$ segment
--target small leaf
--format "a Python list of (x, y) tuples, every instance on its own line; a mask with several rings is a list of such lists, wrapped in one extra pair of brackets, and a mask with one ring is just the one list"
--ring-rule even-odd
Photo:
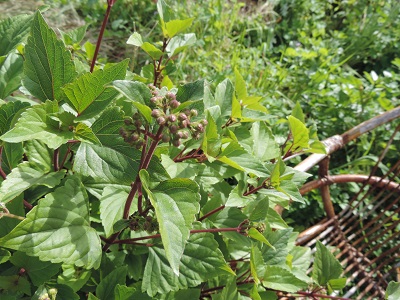
[(100, 239), (94, 228), (90, 227), (89, 218), (88, 198), (85, 190), (77, 177), (70, 176), (66, 181), (64, 186), (58, 188), (53, 192), (46, 195), (27, 215), (25, 220), (18, 224), (16, 228), (7, 235), (0, 239), (0, 242), (3, 247), (25, 252), (31, 256), (36, 256), (41, 260), (56, 263), (72, 264), (89, 269), (99, 267), (101, 258), (101, 246)]
[(395, 300), (400, 299), (400, 283), (398, 282), (390, 281), (392, 282), (389, 282), (385, 295), (385, 300)]
[(309, 131), (305, 125), (298, 119), (292, 116), (288, 116), (289, 125), (293, 138), (293, 142), (292, 151), (300, 150), (309, 148)]
[(264, 286), (271, 289), (292, 293), (294, 293), (300, 290), (306, 289), (308, 287), (308, 283), (303, 281), (299, 279), (289, 271), (283, 267), (277, 266), (273, 266), (267, 265), (266, 268), (265, 274), (262, 281)]
[(40, 12), (36, 12), (32, 25), (31, 34), (25, 47), (25, 52), (26, 60), (24, 66), (24, 72), (26, 77), (23, 81), (25, 87), (36, 97), (42, 101), (51, 100), (61, 100), (63, 94), (62, 87), (73, 80), (76, 75), (74, 64), (72, 58), (71, 53), (65, 49), (63, 42), (57, 39), (55, 32), (47, 25)]
[(86, 124), (82, 123), (78, 123), (75, 129), (75, 136), (74, 134), (75, 139), (84, 142), (99, 145), (101, 145), (101, 143), (94, 133), (93, 133), (92, 129), (87, 126)]
[(199, 189), (196, 183), (188, 179), (173, 179), (161, 182), (156, 188), (150, 190), (149, 174), (144, 170), (140, 170), (140, 176), (143, 187), (148, 194), (155, 211), (159, 225), (161, 237), (165, 250), (166, 256), (175, 274), (179, 276), (179, 265), (185, 246), (190, 234), (190, 230), (195, 219), (195, 214), (199, 213), (199, 199), (200, 201)]
[(7, 262), (10, 258), (11, 257), (11, 253), (7, 250), (3, 249), (0, 249), (0, 264)]
[(248, 236), (261, 242), (265, 244), (275, 250), (275, 247), (271, 245), (271, 244), (258, 230), (254, 228), (250, 228), (248, 231)]
[(23, 64), (24, 60), (22, 56), (18, 54), (14, 53), (10, 53), (6, 58), (3, 63), (0, 63), (0, 99), (4, 99), (21, 86), (21, 82), (23, 69)]
[(179, 20), (175, 20), (169, 21), (165, 23), (165, 28), (163, 25), (163, 29), (164, 35), (168, 38), (172, 38), (176, 35), (184, 31), (191, 26), (194, 19), (195, 18), (188, 18), (190, 19)]
[(253, 245), (252, 244), (250, 255), (250, 266), (251, 274), (254, 279), (255, 284), (259, 284), (260, 282), (259, 278), (261, 277), (262, 278), (265, 272), (265, 265), (261, 252), (257, 246)]
[(277, 144), (271, 131), (264, 122), (254, 122), (251, 128), (251, 135), (253, 139), (253, 152), (254, 156), (264, 161), (268, 161), (272, 159), (276, 159), (280, 154), (280, 150), (278, 144)]
[(115, 290), (117, 284), (121, 285), (125, 285), (127, 272), (127, 266), (122, 266), (117, 268), (110, 273), (102, 279), (96, 289), (96, 296), (101, 299), (107, 299), (114, 300), (115, 298), (115, 294), (114, 290)]
[[(100, 199), (100, 216), (105, 232), (106, 237), (110, 236), (114, 232), (113, 228), (115, 223), (123, 218), (124, 206), (129, 192), (129, 188), (124, 188), (112, 187), (105, 187), (104, 191)], [(133, 208), (137, 205), (132, 205)]]
[(126, 98), (130, 100), (129, 102), (136, 107), (139, 112), (143, 115), (148, 123), (151, 123), (152, 121), (151, 113), (152, 111), (148, 105), (150, 105), (150, 99), (152, 96), (150, 91), (148, 87), (143, 83), (135, 81), (121, 80), (117, 80), (112, 83), (113, 87), (118, 91), (123, 94)]
[(166, 49), (167, 52), (169, 57), (172, 57), (176, 55), (184, 50), (189, 46), (193, 45), (196, 41), (196, 37), (194, 33), (188, 33), (190, 34), (186, 34), (173, 37), (168, 44), (167, 48)]
[(148, 42), (144, 42), (141, 46), (141, 49), (145, 51), (153, 60), (157, 60), (160, 59), (161, 55), (162, 57), (164, 53), (162, 51), (152, 44)]
[(333, 291), (338, 290), (342, 290), (346, 285), (347, 278), (339, 278), (337, 279), (333, 279), (329, 280), (328, 285), (329, 289)]
[(47, 173), (33, 169), (28, 162), (23, 162), (15, 168), (12, 171), (7, 177), (1, 184), (0, 189), (0, 202), (6, 203), (12, 200), (19, 195), (29, 188), (36, 185), (44, 185), (48, 187), (52, 188), (56, 186), (60, 183), (60, 180), (64, 177), (65, 171), (53, 172)]
[(32, 15), (18, 15), (0, 21), (0, 56), (4, 56), (13, 51), (19, 45), (27, 40), (33, 17)]
[(75, 292), (79, 291), (86, 283), (90, 278), (92, 273), (91, 270), (87, 270), (79, 268), (73, 265), (64, 265), (62, 266), (63, 272), (59, 275), (57, 279), (57, 283), (68, 286), (69, 287)]
[(297, 101), (294, 108), (293, 109), (291, 115), (299, 120), (304, 124), (305, 124), (305, 119), (304, 114), (301, 107), (299, 102)]
[(13, 275), (11, 276), (0, 276), (0, 289), (15, 293), (18, 292), (18, 294), (25, 294), (29, 296), (31, 295), (31, 286), (29, 282), (25, 277), (18, 275)]
[(176, 95), (177, 100), (181, 102), (182, 103), (189, 101), (193, 101), (200, 100), (203, 98), (204, 94), (204, 80), (199, 80), (179, 86), (178, 91)]
[(129, 60), (125, 60), (102, 70), (98, 70), (92, 73), (88, 73), (84, 74), (71, 83), (66, 85), (64, 88), (68, 103), (78, 112), (78, 115), (85, 115), (81, 117), (89, 118), (104, 110), (107, 106), (118, 93), (114, 89), (104, 87), (109, 83), (116, 80), (125, 78), (126, 71)]
[(328, 248), (319, 241), (317, 241), (316, 246), (317, 250), (316, 251), (313, 268), (312, 277), (319, 285), (325, 285), (332, 279), (338, 279), (342, 272), (342, 268), (338, 260), (334, 256), (328, 249)]
[(126, 43), (132, 45), (139, 47), (141, 47), (143, 44), (142, 38), (140, 34), (138, 32), (134, 32), (128, 39)]
[(236, 68), (235, 69), (235, 91), (238, 99), (240, 100), (244, 99), (248, 96), (246, 84), (242, 76)]
[(64, 32), (59, 29), (59, 31), (63, 40), (65, 44), (70, 45), (78, 44), (81, 43), (81, 42), (85, 36), (88, 26), (88, 24), (81, 26), (68, 31), (69, 32)]
[(215, 99), (218, 105), (220, 106), (221, 110), (222, 116), (230, 116), (232, 111), (232, 104), (234, 93), (235, 92), (234, 87), (232, 83), (229, 79), (225, 79), (225, 80), (218, 84), (216, 88), (215, 95)]
[(9, 102), (0, 106), (0, 133), (1, 135), (10, 130), (12, 123), (16, 121), (14, 120), (19, 117), (20, 113), (28, 107), (30, 106), (29, 103), (17, 101), (18, 102)]

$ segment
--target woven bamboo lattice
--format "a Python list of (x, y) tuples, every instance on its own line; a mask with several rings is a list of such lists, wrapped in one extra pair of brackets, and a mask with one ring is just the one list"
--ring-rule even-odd
[[(386, 288), (389, 280), (400, 280), (400, 152), (400, 125), (395, 125), (400, 123), (400, 106), (361, 124), (343, 134), (332, 137), (324, 141), (328, 155), (313, 154), (295, 167), (299, 170), (306, 171), (319, 164), (318, 179), (307, 183), (301, 190), (302, 195), (316, 188), (320, 189), (326, 214), (326, 218), (314, 226), (301, 233), (297, 241), (298, 245), (314, 247), (317, 240), (330, 247), (343, 266), (345, 275), (348, 279), (348, 286), (342, 297), (353, 299), (384, 299)], [(394, 129), (392, 134), (374, 167), (370, 170), (369, 174), (357, 174), (329, 175), (329, 159), (335, 159), (335, 153), (349, 142), (381, 125), (387, 126)], [(344, 209), (335, 209), (331, 200), (330, 189), (335, 188), (339, 184), (350, 184), (359, 184), (359, 189), (351, 198)]]

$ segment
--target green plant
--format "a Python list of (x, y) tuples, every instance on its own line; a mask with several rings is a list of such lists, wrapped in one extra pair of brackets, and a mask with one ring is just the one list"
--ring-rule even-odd
[[(176, 87), (172, 80), (175, 57), (193, 43), (194, 34), (184, 34), (194, 19), (176, 19), (172, 10), (161, 0), (157, 4), (163, 40), (155, 44), (144, 41), (139, 33), (134, 33), (127, 42), (146, 51), (151, 62), (138, 75), (127, 71), (128, 59), (115, 64), (95, 65), (102, 34), (93, 53), (80, 46), (85, 31), (81, 28), (63, 34), (60, 41), (39, 12), (32, 16), (17, 16), (0, 22), (0, 67), (3, 103), (0, 107), (1, 161), (0, 174), (3, 180), (0, 187), (1, 216), (0, 223), (0, 294), (2, 299), (190, 299), (202, 298), (225, 299), (276, 299), (276, 293), (290, 293), (317, 298), (336, 298), (324, 294), (344, 286), (340, 265), (325, 246), (318, 244), (312, 277), (306, 275), (312, 257), (310, 249), (294, 246), (296, 234), (273, 209), (277, 205), (287, 207), (289, 200), (303, 202), (297, 188), (308, 177), (283, 163), (292, 154), (323, 151), (314, 129), (306, 127), (302, 110), (297, 104), (287, 120), (287, 139), (279, 146), (267, 121), (269, 116), (259, 97), (249, 96), (241, 73), (235, 70), (235, 84), (227, 79), (218, 84), (213, 92), (205, 81), (199, 80)], [(115, 1), (109, 0), (106, 21)], [(87, 59), (94, 59), (90, 73)]]

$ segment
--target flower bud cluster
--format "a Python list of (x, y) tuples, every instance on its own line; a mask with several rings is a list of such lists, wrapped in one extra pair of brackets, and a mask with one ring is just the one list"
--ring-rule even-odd
[(179, 111), (175, 111), (181, 104), (176, 98), (175, 94), (169, 91), (164, 95), (160, 95), (160, 91), (153, 86), (151, 84), (149, 87), (152, 93), (151, 103), (156, 107), (152, 111), (151, 115), (159, 125), (166, 126), (162, 136), (162, 142), (168, 142), (177, 147), (181, 145), (182, 141), (189, 138), (189, 135), (196, 139), (200, 138), (200, 134), (204, 132), (207, 122), (205, 119), (197, 122), (192, 122), (192, 118), (196, 118), (199, 112), (195, 109), (190, 109), (186, 108)]
[(134, 216), (130, 221), (129, 228), (134, 231), (141, 231), (143, 230), (148, 232), (149, 233), (153, 232), (158, 230), (158, 223), (156, 219), (151, 216), (142, 217), (140, 216)]
[(139, 113), (135, 113), (132, 117), (133, 118), (128, 118), (124, 120), (124, 126), (120, 128), (119, 133), (124, 139), (124, 141), (135, 147), (139, 149), (143, 146), (144, 142), (144, 140), (142, 136), (141, 135), (141, 129), (143, 129), (143, 126), (144, 122), (140, 114)]

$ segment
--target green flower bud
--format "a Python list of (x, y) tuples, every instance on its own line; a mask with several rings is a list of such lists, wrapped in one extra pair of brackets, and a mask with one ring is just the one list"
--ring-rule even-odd
[(191, 109), (190, 112), (190, 116), (195, 117), (198, 115), (198, 111), (195, 109)]
[(170, 136), (169, 135), (164, 133), (162, 136), (162, 141), (166, 143), (170, 141)]

